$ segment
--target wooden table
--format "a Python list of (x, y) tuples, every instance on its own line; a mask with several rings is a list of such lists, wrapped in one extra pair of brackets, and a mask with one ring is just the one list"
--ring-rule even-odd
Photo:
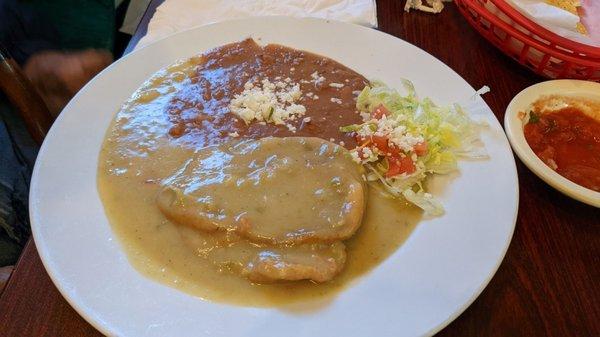
[[(506, 256), (496, 275), (481, 295), (460, 317), (439, 333), (439, 336), (600, 336), (600, 210), (572, 200), (546, 185), (517, 160), (520, 189), (520, 200), (516, 231)], [(492, 90), (485, 98), (499, 120), (503, 121), (504, 111), (511, 98), (524, 88), (542, 80), (503, 55), (476, 33), (460, 15), (453, 4), (447, 5), (443, 13), (434, 15), (416, 12), (404, 13), (403, 8), (404, 0), (382, 0), (378, 2), (379, 30), (401, 38), (427, 51), (451, 67), (476, 88), (489, 84)], [(34, 243), (30, 240), (18, 263), (15, 271), (0, 299), (0, 336), (96, 336), (100, 334), (79, 316), (65, 301), (51, 282), (39, 258)], [(161, 0), (153, 0), (127, 51), (145, 34), (148, 22)]]

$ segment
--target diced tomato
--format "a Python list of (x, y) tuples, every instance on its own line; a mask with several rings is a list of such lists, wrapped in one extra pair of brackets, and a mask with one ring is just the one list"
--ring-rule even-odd
[(407, 156), (401, 157), (399, 156), (387, 157), (389, 167), (385, 177), (389, 178), (404, 173), (410, 174), (416, 171), (416, 168), (411, 158)]
[(421, 143), (416, 144), (413, 148), (414, 151), (417, 156), (423, 156), (427, 154), (428, 148), (427, 143), (428, 142), (424, 141)]
[(373, 135), (370, 138), (376, 148), (380, 150), (380, 151), (384, 153), (388, 153), (389, 152), (388, 139), (387, 137)]
[(367, 146), (372, 148), (376, 148), (385, 156), (398, 156), (400, 153), (400, 149), (388, 141), (388, 137), (372, 135), (374, 136), (364, 137), (357, 136), (356, 138), (358, 143), (362, 146)]
[(372, 145), (372, 140), (371, 142), (370, 137), (368, 138), (362, 137), (357, 135), (355, 138), (356, 138), (358, 144), (359, 143), (360, 148), (361, 147), (371, 147)]
[(372, 143), (374, 147), (378, 149), (384, 156), (398, 156), (400, 153), (400, 149), (391, 143), (389, 142), (388, 137), (372, 135), (374, 136), (370, 136), (370, 143)]
[(371, 117), (375, 119), (380, 119), (384, 116), (388, 116), (390, 115), (390, 111), (382, 104), (381, 104), (373, 110), (371, 114)]

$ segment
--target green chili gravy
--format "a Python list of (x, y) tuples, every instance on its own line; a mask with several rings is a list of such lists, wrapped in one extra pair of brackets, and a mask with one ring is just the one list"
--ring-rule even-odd
[[(99, 157), (98, 187), (108, 218), (132, 265), (149, 278), (207, 300), (250, 306), (283, 306), (306, 301), (330, 299), (354, 280), (375, 267), (397, 249), (408, 236), (421, 216), (421, 212), (414, 207), (387, 197), (374, 185), (360, 180), (359, 169), (341, 159), (346, 150), (332, 142), (351, 148), (356, 142), (339, 131), (339, 126), (361, 122), (355, 108), (355, 95), (368, 83), (360, 74), (328, 58), (278, 45), (260, 46), (250, 39), (217, 48), (202, 55), (185, 60), (160, 71), (145, 83), (120, 110), (108, 130)], [(321, 232), (315, 223), (306, 224), (295, 218), (288, 221), (289, 231), (282, 231), (271, 222), (271, 227), (260, 227), (262, 211), (274, 221), (281, 214), (265, 205), (253, 204), (248, 217), (250, 225), (236, 227), (235, 221), (218, 222), (215, 228), (203, 226), (212, 222), (185, 213), (189, 206), (176, 205), (169, 193), (194, 197), (193, 202), (200, 200), (188, 183), (206, 181), (209, 176), (189, 168), (195, 160), (197, 164), (220, 152), (225, 153), (238, 144), (264, 142), (264, 137), (283, 137), (272, 150), (281, 159), (297, 157), (307, 139), (316, 146), (306, 150), (318, 164), (314, 172), (303, 172), (302, 165), (289, 165), (284, 168), (301, 177), (282, 180), (292, 185), (273, 184), (290, 193), (297, 190), (307, 192), (294, 203), (295, 211), (282, 209), (286, 216), (302, 210), (303, 203), (316, 211), (315, 220), (330, 211), (307, 196), (320, 190), (318, 185), (323, 183), (323, 203), (343, 210), (352, 200), (357, 202), (352, 210), (361, 212), (326, 217), (341, 227)], [(284, 126), (267, 123), (245, 123), (229, 112), (228, 106), (233, 96), (243, 91), (245, 82), (265, 78), (275, 81), (280, 77), (299, 84), (303, 95), (299, 102), (306, 108), (305, 119), (295, 120), (295, 132)], [(211, 208), (198, 212), (212, 216), (235, 210), (235, 215), (244, 214), (242, 199), (254, 195), (237, 193), (237, 199), (216, 183), (214, 190), (224, 206), (211, 213)], [(293, 273), (273, 273), (268, 263), (263, 269), (259, 264), (264, 257), (292, 265)], [(340, 153), (320, 163), (315, 149), (323, 145)], [(316, 262), (324, 267), (309, 269), (295, 268)], [(216, 168), (231, 162), (215, 159)], [(260, 190), (261, 197), (273, 192), (270, 188)], [(240, 160), (230, 167), (251, 165)], [(318, 165), (333, 165), (321, 173)], [(363, 198), (351, 193), (352, 188), (359, 190)], [(302, 220), (311, 213), (302, 211)], [(234, 262), (231, 251), (237, 254)]]

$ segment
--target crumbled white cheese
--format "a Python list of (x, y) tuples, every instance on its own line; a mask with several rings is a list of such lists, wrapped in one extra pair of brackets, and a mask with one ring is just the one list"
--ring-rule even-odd
[(329, 141), (331, 142), (335, 142), (335, 139), (334, 138), (330, 138)]
[(311, 120), (311, 118), (309, 117), (305, 117), (303, 120), (304, 123), (309, 123)]
[(295, 133), (297, 129), (296, 128), (296, 127), (288, 123), (285, 124), (285, 125), (288, 129), (290, 131), (294, 133)]
[(333, 82), (328, 84), (330, 85), (328, 86), (335, 88), (340, 88), (344, 87), (344, 84), (340, 83), (337, 83)]
[(295, 103), (303, 96), (300, 90), (299, 84), (293, 82), (288, 78), (282, 81), (276, 80), (274, 84), (266, 78), (257, 83), (249, 81), (245, 83), (243, 92), (234, 96), (229, 105), (229, 110), (247, 123), (247, 124), (253, 121), (273, 123), (281, 126), (290, 120), (295, 120), (305, 114), (306, 109), (303, 105)]
[(320, 98), (319, 97), (318, 95), (314, 95), (312, 98), (314, 99), (312, 100), (316, 100)]
[[(376, 161), (378, 157), (378, 153), (373, 151), (373, 149), (369, 147), (364, 147), (360, 149), (362, 149), (362, 153), (358, 155), (357, 151), (352, 151), (351, 157), (355, 162), (360, 163), (364, 161)], [(375, 151), (377, 151), (376, 148)], [(353, 154), (356, 153), (356, 155)]]
[(357, 90), (353, 91), (352, 90), (352, 94), (355, 96), (356, 96), (360, 95), (361, 91)]
[(331, 102), (339, 104), (342, 104), (342, 100), (338, 98), (332, 97), (330, 100)]
[[(373, 119), (367, 120), (357, 132), (357, 135), (364, 138), (367, 138), (374, 135), (388, 138), (390, 145), (398, 148), (407, 153), (412, 151), (415, 145), (424, 142), (424, 138), (420, 135), (414, 135), (406, 130), (406, 126), (402, 125), (398, 125), (397, 121), (393, 119), (388, 119), (385, 115), (380, 119)], [(416, 157), (412, 159), (416, 162)]]
[[(421, 136), (416, 136), (406, 132), (406, 133), (398, 135), (399, 134), (393, 134), (389, 141), (401, 149), (406, 152), (413, 150), (414, 146), (420, 143), (424, 143), (424, 138)], [(415, 157), (413, 161), (416, 161), (416, 157)]]
[(313, 92), (309, 92), (305, 95), (308, 97), (312, 97), (314, 95)]
[(311, 74), (311, 77), (315, 85), (316, 85), (325, 81), (325, 77), (322, 76), (316, 71)]
[(290, 70), (291, 72), (295, 71), (295, 67), (291, 67)]
[(239, 137), (239, 133), (237, 132), (232, 132), (227, 134), (229, 135), (228, 136), (232, 137), (236, 138), (234, 137)]
[(345, 146), (345, 142), (344, 141), (340, 141), (339, 144), (341, 146)]

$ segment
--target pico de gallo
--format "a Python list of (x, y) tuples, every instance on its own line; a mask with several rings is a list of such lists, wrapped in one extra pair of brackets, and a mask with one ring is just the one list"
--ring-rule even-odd
[(408, 94), (403, 95), (379, 82), (374, 82), (364, 88), (357, 98), (357, 109), (363, 119), (363, 123), (344, 126), (339, 130), (350, 134), (356, 138), (358, 146), (350, 151), (353, 160), (364, 165), (368, 170), (367, 180), (380, 181), (388, 193), (396, 197), (402, 196), (408, 201), (425, 210), (428, 215), (443, 215), (443, 207), (431, 194), (426, 191), (423, 182), (431, 174), (447, 174), (457, 169), (457, 160), (458, 156), (480, 157), (484, 156), (479, 138), (479, 124), (472, 121), (460, 106), (442, 107), (436, 105), (428, 98), (420, 100), (416, 95), (413, 85), (406, 80), (405, 85)]

